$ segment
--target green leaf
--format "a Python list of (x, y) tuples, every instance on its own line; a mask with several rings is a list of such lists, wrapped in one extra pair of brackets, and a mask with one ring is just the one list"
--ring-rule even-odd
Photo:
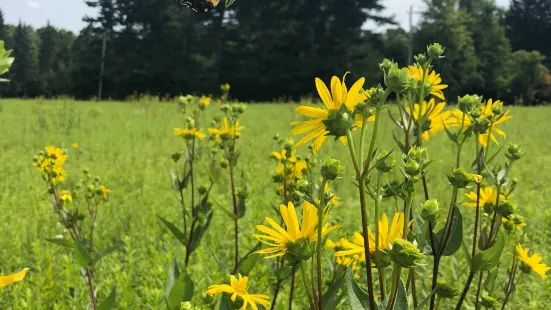
[(462, 248), (466, 258), (469, 265), (469, 267), (472, 263), (472, 260), (471, 253), (469, 248), (465, 242), (466, 241), (462, 241)]
[(499, 268), (494, 268), (493, 270), (489, 271), (484, 282), (483, 287), (489, 292), (493, 292), (495, 288), (495, 286), (496, 280), (498, 276), (498, 272)]
[(338, 294), (345, 281), (344, 282), (346, 274), (344, 271), (332, 284), (329, 288), (323, 295), (323, 306), (324, 310), (335, 310), (338, 305), (344, 296), (344, 293), (339, 295)]
[(179, 184), (179, 180), (177, 174), (173, 171), (171, 171), (170, 174), (171, 178), (171, 182), (172, 186), (175, 191), (180, 191)]
[(221, 274), (228, 274), (231, 272), (229, 272), (227, 267), (218, 257), (210, 245), (207, 244), (207, 246), (214, 258), (217, 263), (219, 270)]
[(401, 278), (400, 279), (398, 285), (396, 300), (394, 306), (393, 310), (407, 310), (409, 309), (407, 295), (406, 291), (405, 286)]
[(358, 310), (362, 309), (366, 310), (368, 309), (369, 297), (367, 293), (361, 288), (359, 286), (354, 277), (354, 273), (350, 267), (346, 270), (346, 284), (348, 296), (349, 301), (351, 309)]
[(236, 166), (239, 158), (241, 154), (241, 151), (240, 150), (233, 152), (233, 155), (230, 160), (231, 165), (234, 167)]
[[(406, 290), (403, 282), (401, 278), (400, 278), (397, 289), (397, 293), (396, 298), (394, 304), (393, 310), (409, 310)], [(382, 301), (380, 305), (378, 306), (378, 310), (386, 310), (387, 307), (389, 302), (389, 297), (386, 298), (386, 299)]]
[(257, 251), (262, 247), (262, 243), (258, 241), (258, 244), (252, 249), (243, 257), (241, 259), (239, 262), (237, 272), (244, 276), (248, 276), (249, 274), (257, 263), (258, 261), (262, 259), (262, 255), (253, 255), (252, 253), (256, 252)]
[(199, 224), (195, 229), (191, 242), (189, 249), (190, 252), (193, 252), (198, 246), (204, 234), (209, 227), (212, 220), (213, 214), (213, 212), (210, 212), (207, 216), (207, 217), (203, 224)]
[(165, 284), (164, 296), (166, 301), (168, 301), (169, 296), (172, 289), (176, 280), (178, 279), (180, 273), (178, 265), (176, 258), (174, 258), (171, 262), (168, 268), (166, 281)]
[(237, 217), (237, 218), (241, 218), (244, 217), (246, 209), (245, 199), (240, 197), (238, 199)]
[(76, 261), (80, 266), (85, 267), (89, 266), (92, 259), (90, 254), (86, 248), (82, 245), (78, 243), (74, 249), (74, 257)]
[(96, 310), (109, 310), (113, 308), (115, 304), (116, 296), (116, 288), (114, 287), (111, 292), (106, 299), (101, 302), (97, 307)]
[(174, 224), (167, 220), (162, 217), (158, 216), (158, 217), (166, 226), (176, 238), (177, 240), (185, 246), (187, 246), (187, 238), (185, 234), (177, 227)]
[(454, 213), (451, 226), (450, 237), (446, 246), (442, 254), (444, 256), (450, 256), (457, 252), (461, 246), (463, 238), (462, 219), (462, 215), (460, 211), (457, 207), (454, 207)]
[(487, 249), (478, 253), (473, 257), (472, 264), (472, 269), (474, 272), (483, 271), (488, 271), (494, 267), (498, 264), (505, 245), (505, 239), (504, 234), (500, 233), (494, 245)]
[(219, 310), (232, 310), (231, 304), (230, 303), (229, 298), (227, 295), (227, 293), (223, 293), (221, 297), (220, 298), (218, 309)]
[(46, 238), (45, 240), (52, 243), (65, 247), (70, 248), (74, 248), (75, 245), (73, 241), (68, 239), (60, 238), (56, 238), (50, 239)]
[(394, 132), (393, 134), (393, 138), (395, 142), (399, 147), (402, 152), (406, 151), (405, 150), (405, 146), (396, 136)]
[(165, 300), (169, 309), (172, 310), (179, 310), (181, 302), (190, 301), (193, 296), (194, 284), (186, 270), (179, 271), (176, 260), (174, 259), (169, 269), (167, 277), (167, 282), (165, 286)]

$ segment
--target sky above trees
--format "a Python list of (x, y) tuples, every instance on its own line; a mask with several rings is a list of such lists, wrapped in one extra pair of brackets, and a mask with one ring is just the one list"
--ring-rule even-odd
[[(5, 23), (12, 24), (17, 24), (19, 20), (36, 28), (44, 26), (49, 20), (52, 25), (56, 27), (70, 30), (77, 33), (87, 24), (81, 20), (84, 15), (95, 15), (94, 11), (87, 7), (83, 0), (0, 0), (0, 7), (4, 13)], [(397, 22), (405, 29), (409, 29), (408, 12), (410, 5), (414, 5), (414, 10), (420, 10), (424, 8), (423, 0), (386, 0), (382, 2), (386, 9), (383, 15), (395, 15)], [(510, 4), (510, 0), (495, 0), (499, 6), (506, 7)], [(365, 27), (373, 29), (378, 27), (373, 23), (366, 23)], [(415, 14), (413, 20), (415, 24), (419, 19), (419, 14)], [(236, 0), (239, 1), (249, 1), (247, 0)]]

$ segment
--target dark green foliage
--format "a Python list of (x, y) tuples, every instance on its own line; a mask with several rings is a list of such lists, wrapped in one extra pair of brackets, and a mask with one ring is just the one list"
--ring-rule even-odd
[[(238, 1), (229, 8), (221, 5), (208, 14), (197, 14), (171, 0), (134, 1), (130, 0), (89, 0), (85, 3), (95, 10), (95, 14), (83, 18), (89, 24), (76, 37), (71, 33), (48, 25), (35, 31), (27, 26), (5, 25), (0, 11), (0, 37), (17, 60), (7, 77), (14, 82), (0, 86), (0, 95), (6, 97), (42, 95), (52, 97), (65, 94), (86, 100), (98, 95), (103, 38), (106, 42), (102, 98), (124, 99), (137, 94), (147, 94), (164, 97), (190, 93), (220, 95), (219, 84), (231, 83), (231, 98), (247, 101), (298, 99), (305, 96), (315, 95), (314, 76), (327, 81), (333, 76), (351, 72), (349, 82), (361, 76), (366, 77), (370, 85), (380, 82), (381, 74), (376, 64), (384, 57), (392, 59), (402, 66), (406, 66), (411, 35), (407, 30), (391, 25), (397, 21), (379, 14), (385, 2), (378, 0), (342, 0), (266, 1), (258, 0)], [(551, 0), (512, 0), (510, 10), (506, 11), (496, 5), (494, 0), (426, 0), (427, 7), (413, 33), (413, 55), (425, 51), (427, 45), (437, 41), (446, 47), (445, 60), (437, 62), (435, 68), (450, 87), (445, 90), (446, 98), (453, 103), (459, 94), (476, 93), (488, 98), (502, 99), (507, 104), (516, 103), (530, 105), (551, 100), (551, 76), (544, 64), (551, 64), (551, 44), (545, 38), (551, 31)], [(389, 27), (381, 33), (375, 33), (362, 27), (368, 20)], [(538, 51), (540, 56), (530, 56), (530, 51)]]

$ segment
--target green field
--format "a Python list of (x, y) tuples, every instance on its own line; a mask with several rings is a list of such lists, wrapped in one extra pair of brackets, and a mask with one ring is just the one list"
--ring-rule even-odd
[[(125, 247), (100, 262), (95, 275), (99, 299), (104, 298), (115, 284), (118, 292), (117, 309), (164, 309), (163, 292), (167, 266), (174, 256), (183, 261), (184, 250), (156, 216), (178, 219), (180, 208), (177, 194), (171, 187), (170, 172), (174, 164), (170, 155), (182, 148), (182, 139), (173, 136), (173, 128), (182, 126), (183, 117), (174, 103), (133, 103), (24, 100), (1, 100), (0, 125), (2, 135), (0, 153), (0, 200), (1, 212), (0, 269), (2, 274), (18, 271), (25, 266), (32, 270), (23, 282), (3, 288), (0, 295), (0, 309), (73, 309), (73, 305), (88, 300), (88, 291), (68, 251), (44, 241), (60, 233), (61, 229), (47, 197), (45, 185), (38, 172), (31, 165), (33, 156), (47, 144), (69, 149), (68, 184), (78, 181), (82, 168), (88, 168), (113, 190), (109, 202), (100, 209), (96, 238), (99, 249), (109, 246), (113, 237), (125, 240)], [(513, 198), (529, 225), (524, 229), (530, 241), (524, 245), (539, 252), (547, 263), (551, 263), (551, 211), (548, 200), (551, 195), (551, 131), (547, 125), (551, 114), (551, 107), (512, 108), (513, 119), (501, 125), (508, 134), (507, 140), (522, 144), (527, 154), (512, 170), (511, 175), (520, 181)], [(246, 216), (241, 221), (241, 255), (257, 243), (252, 236), (254, 225), (263, 223), (265, 215), (276, 216), (272, 206), (279, 203), (271, 177), (273, 164), (269, 154), (277, 148), (272, 138), (277, 132), (283, 137), (289, 136), (289, 123), (298, 118), (292, 105), (258, 104), (249, 106), (241, 122), (246, 127), (239, 142), (243, 153), (237, 166), (239, 182), (243, 182), (241, 171), (250, 191)], [(197, 302), (208, 285), (220, 282), (225, 276), (217, 266), (213, 253), (222, 261), (232, 265), (232, 232), (226, 214), (215, 211), (213, 223), (198, 251), (193, 254), (189, 270), (195, 282)], [(343, 203), (333, 210), (331, 220), (345, 226), (331, 235), (332, 239), (360, 230), (356, 189), (351, 183), (353, 171), (346, 147), (329, 140), (321, 152), (341, 159), (347, 168), (344, 178), (333, 186)], [(430, 196), (440, 199), (443, 205), (449, 203), (448, 182), (444, 174), (453, 162), (453, 146), (442, 132), (427, 143), (430, 156), (435, 162), (429, 173)], [(545, 309), (551, 300), (551, 284), (534, 274), (523, 276), (508, 309)], [(460, 259), (446, 258), (442, 265), (442, 277), (453, 283), (464, 283), (468, 266), (460, 264), (462, 251), (455, 253)], [(251, 292), (271, 294), (271, 271), (267, 262), (261, 262), (251, 275)], [(231, 209), (228, 179), (223, 177), (216, 186), (214, 198)], [(387, 150), (393, 147), (392, 132), (395, 128), (385, 116), (382, 127), (381, 143)], [(463, 165), (467, 167), (474, 157), (474, 143), (465, 148)], [(305, 309), (304, 291), (298, 286), (295, 309)], [(467, 225), (471, 226), (474, 214), (471, 209), (463, 209)], [(281, 295), (280, 309), (287, 309), (287, 289)], [(498, 283), (506, 283), (505, 268), (500, 268)], [(80, 155), (70, 149), (73, 142), (79, 143)], [(503, 253), (501, 263), (509, 265), (511, 258)], [(219, 113), (213, 103), (209, 108), (210, 114)], [(388, 202), (384, 209), (393, 212), (394, 204)], [(423, 282), (427, 292), (431, 281), (426, 277)], [(299, 152), (307, 153), (304, 146)]]

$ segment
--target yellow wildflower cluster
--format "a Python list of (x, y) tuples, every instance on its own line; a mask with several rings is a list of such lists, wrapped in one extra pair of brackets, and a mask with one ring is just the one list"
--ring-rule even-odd
[(302, 180), (308, 168), (307, 162), (303, 159), (298, 159), (296, 155), (296, 150), (292, 148), (293, 143), (293, 139), (288, 139), (284, 148), (279, 152), (272, 152), (271, 156), (276, 162), (275, 171), (273, 177), (274, 181), (278, 184), (278, 194), (282, 197), (286, 198), (291, 195), (296, 187), (297, 181)]
[(215, 285), (211, 285), (206, 292), (206, 294), (211, 295), (223, 293), (227, 293), (231, 301), (239, 307), (232, 308), (234, 309), (246, 310), (249, 305), (254, 310), (258, 310), (257, 304), (261, 305), (266, 308), (270, 306), (269, 296), (261, 294), (250, 294), (248, 291), (248, 277), (238, 274), (237, 277), (230, 275), (230, 284)]
[(52, 146), (47, 146), (44, 151), (40, 151), (33, 159), (32, 166), (37, 167), (40, 171), (44, 179), (54, 184), (59, 183), (64, 181), (66, 176), (66, 172), (63, 166), (65, 163), (68, 157), (62, 149)]
[(240, 137), (240, 133), (245, 127), (239, 125), (239, 120), (236, 120), (230, 123), (228, 117), (224, 116), (223, 122), (219, 128), (208, 128), (208, 132), (215, 137), (217, 142), (221, 142)]
[(193, 127), (191, 128), (182, 129), (180, 128), (174, 128), (174, 135), (182, 137), (184, 140), (189, 141), (194, 140), (192, 139), (197, 138), (201, 140), (205, 137), (201, 130)]

